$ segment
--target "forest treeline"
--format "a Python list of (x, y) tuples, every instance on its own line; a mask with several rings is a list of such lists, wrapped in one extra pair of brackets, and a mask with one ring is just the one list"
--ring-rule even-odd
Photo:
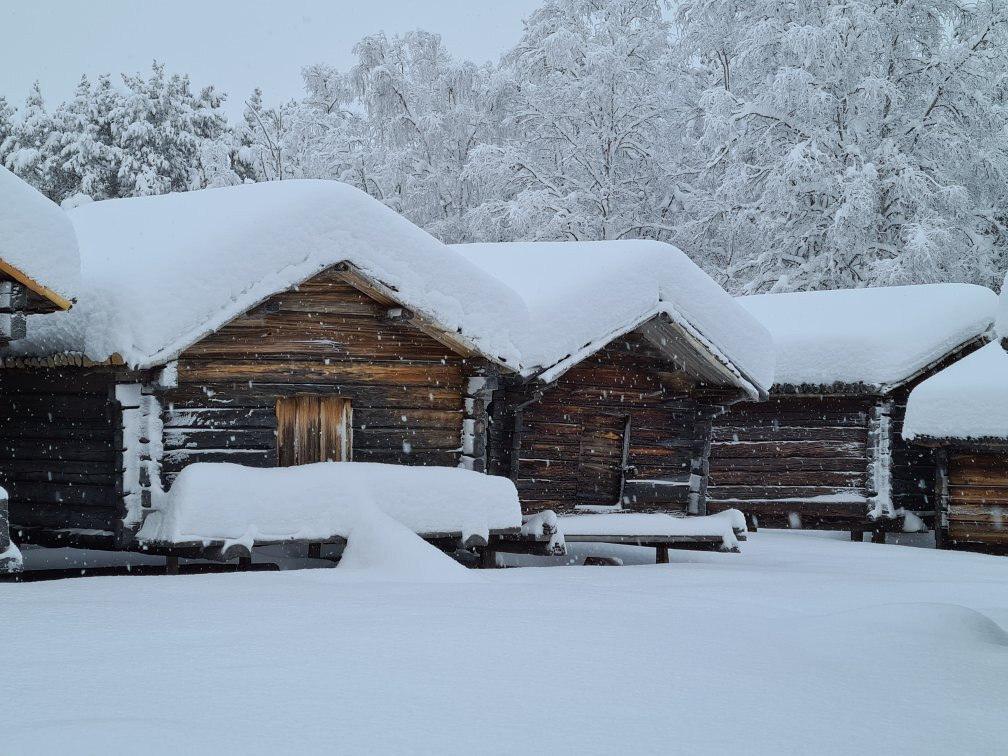
[(50, 108), (37, 84), (20, 104), (0, 97), (0, 162), (61, 204), (292, 178), (338, 179), (359, 187), (447, 242), (469, 241), (652, 238), (677, 244), (733, 293), (746, 293), (955, 280), (997, 286), (1008, 264), (1008, 79), (1008, 0), (822, 0), (815, 2), (685, 0), (668, 9), (656, 0), (548, 0), (526, 20), (523, 35), (497, 63), (480, 65), (454, 58), (434, 32), (366, 36), (354, 48), (356, 63), (345, 72), (319, 62), (305, 67), (303, 96), (272, 105), (258, 89), (247, 97), (243, 120), (229, 124), (222, 107), (225, 97), (212, 87), (194, 91), (189, 78), (155, 63), (149, 73), (82, 78), (73, 97)]

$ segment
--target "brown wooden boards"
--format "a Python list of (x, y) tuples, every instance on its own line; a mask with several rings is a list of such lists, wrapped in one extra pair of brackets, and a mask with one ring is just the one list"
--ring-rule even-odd
[(951, 542), (993, 545), (1008, 547), (1008, 452), (970, 452), (953, 450), (948, 455), (948, 537)]
[(350, 461), (352, 444), (352, 413), (350, 401), (341, 397), (310, 395), (301, 395), (293, 397), (277, 398), (276, 403), (277, 435), (276, 433), (278, 466), (289, 466), (328, 461)]
[(624, 467), (626, 463), (627, 446), (630, 420), (629, 416), (604, 414), (583, 414), (579, 444), (577, 499), (578, 505), (615, 506), (619, 504), (622, 488)]

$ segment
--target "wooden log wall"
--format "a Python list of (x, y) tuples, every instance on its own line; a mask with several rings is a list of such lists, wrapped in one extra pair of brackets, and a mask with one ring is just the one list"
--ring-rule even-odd
[(974, 546), (985, 547), (1000, 551), (1008, 550), (1008, 449), (984, 451), (953, 450), (948, 451), (947, 495), (948, 545), (953, 547)]
[[(516, 483), (525, 513), (552, 509), (560, 513), (573, 511), (590, 478), (605, 480), (593, 467), (609, 461), (584, 457), (586, 448), (612, 434), (614, 450), (622, 440), (619, 431), (628, 419), (626, 445), (628, 469), (622, 484), (622, 509), (647, 512), (703, 513), (711, 417), (721, 411), (719, 389), (702, 398), (697, 383), (682, 370), (673, 369), (655, 350), (633, 335), (616, 341), (563, 375), (539, 394), (514, 385), (495, 392), (489, 434), (490, 472), (511, 477)], [(600, 416), (615, 418), (611, 424), (599, 421)]]
[(873, 492), (870, 476), (869, 427), (875, 400), (869, 396), (772, 396), (767, 402), (738, 404), (714, 421), (708, 492), (708, 511), (736, 508), (756, 516), (761, 524), (774, 526), (789, 525), (792, 513), (798, 513), (803, 527), (831, 527), (865, 519), (866, 501)]
[(122, 438), (118, 408), (114, 399), (115, 374), (109, 370), (63, 369), (0, 370), (0, 482), (9, 491), (11, 531), (15, 541), (68, 542), (112, 542), (121, 535), (122, 506)]
[(263, 467), (277, 465), (275, 399), (302, 394), (334, 395), (349, 398), (353, 409), (352, 460), (417, 465), (457, 466), (460, 462), (467, 381), (480, 369), (473, 363), (420, 331), (401, 308), (379, 301), (348, 284), (337, 271), (323, 273), (291, 291), (277, 295), (185, 351), (178, 359), (176, 386), (159, 390), (165, 436), (161, 480), (167, 488), (183, 467), (194, 462), (232, 462)]
[(929, 525), (933, 524), (935, 503), (934, 499), (936, 464), (936, 449), (908, 443), (901, 437), (909, 393), (915, 383), (893, 393), (892, 400), (892, 461), (892, 478), (891, 485), (893, 509), (902, 508), (913, 512), (924, 519)]

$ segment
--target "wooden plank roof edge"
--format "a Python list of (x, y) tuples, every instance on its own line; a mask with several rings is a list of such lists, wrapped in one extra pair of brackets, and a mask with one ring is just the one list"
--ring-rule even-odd
[(63, 311), (68, 310), (72, 307), (73, 302), (40, 283), (16, 267), (0, 258), (0, 271), (14, 279), (36, 294), (42, 297)]
[(67, 353), (39, 356), (26, 356), (6, 355), (0, 356), (0, 369), (35, 369), (61, 367), (77, 367), (81, 368), (102, 367), (120, 367), (125, 366), (125, 360), (118, 354), (114, 354), (103, 360), (94, 360), (81, 353)]
[(508, 364), (506, 360), (496, 355), (486, 353), (464, 334), (441, 325), (434, 317), (422, 312), (418, 312), (408, 304), (402, 301), (397, 290), (365, 272), (349, 261), (343, 261), (332, 266), (342, 280), (367, 295), (384, 304), (390, 304), (400, 307), (409, 308), (412, 314), (410, 321), (425, 334), (455, 352), (466, 357), (478, 355), (509, 372), (518, 372), (518, 367)]

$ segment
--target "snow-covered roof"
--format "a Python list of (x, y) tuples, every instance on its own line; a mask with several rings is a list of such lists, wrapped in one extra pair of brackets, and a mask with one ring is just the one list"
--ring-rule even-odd
[(131, 367), (153, 367), (171, 360), (183, 350), (273, 294), (291, 288), (337, 263), (350, 262), (365, 279), (383, 284), (396, 300), (486, 357), (527, 376), (577, 360), (656, 313), (667, 313), (704, 345), (754, 394), (770, 385), (772, 368), (770, 338), (764, 329), (676, 248), (653, 242), (579, 244), (446, 246), (368, 195), (339, 182), (306, 180), (262, 183), (154, 197), (101, 201), (69, 211), (80, 244), (84, 284), (75, 309), (34, 325), (27, 339), (15, 345), (15, 354), (33, 356), (73, 353), (101, 362), (118, 355)]
[(999, 342), (992, 342), (917, 385), (910, 394), (903, 429), (903, 437), (908, 440), (924, 438), (962, 440), (973, 439), (1008, 439), (1008, 354)]
[(544, 377), (554, 376), (615, 338), (661, 313), (669, 316), (733, 372), (755, 394), (768, 389), (773, 379), (773, 346), (768, 332), (679, 249), (661, 242), (638, 240), (634, 241), (510, 243), (452, 245), (465, 258), (521, 296), (529, 312), (532, 330), (521, 338), (524, 364), (548, 369)]
[(966, 284), (932, 284), (923, 285), (760, 295), (741, 297), (737, 300), (769, 329), (776, 344), (775, 385), (815, 386), (854, 385), (884, 391), (900, 385), (962, 345), (989, 331), (995, 317), (998, 296), (984, 287)]
[(61, 309), (66, 309), (77, 295), (80, 283), (80, 266), (77, 241), (72, 224), (64, 211), (32, 187), (4, 168), (0, 166), (0, 269)]
[(70, 352), (101, 362), (117, 354), (133, 367), (153, 367), (171, 360), (187, 347), (275, 293), (289, 289), (336, 263), (351, 262), (365, 275), (392, 288), (404, 305), (434, 320), (449, 333), (461, 333), (485, 353), (517, 366), (520, 355), (509, 339), (513, 321), (522, 315), (522, 300), (447, 247), (368, 195), (340, 182), (314, 181), (272, 182), (149, 197), (109, 200), (86, 204), (69, 211), (81, 247), (83, 290), (74, 309), (33, 325), (27, 340), (15, 344), (16, 353), (32, 356)]

